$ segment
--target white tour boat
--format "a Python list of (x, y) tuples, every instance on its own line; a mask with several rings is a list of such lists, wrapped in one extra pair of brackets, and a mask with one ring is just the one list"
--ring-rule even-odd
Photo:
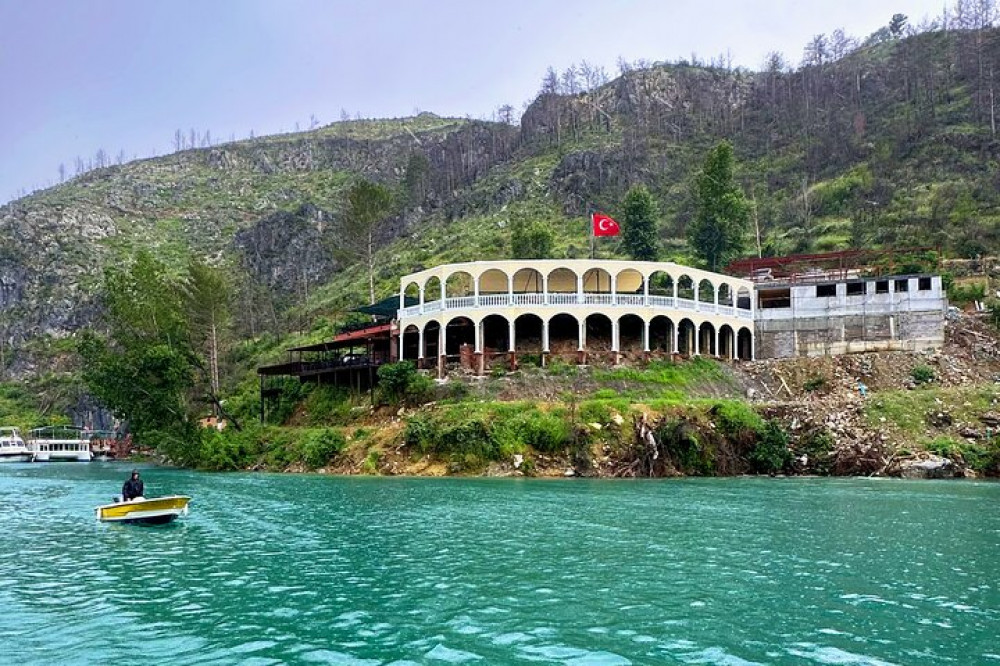
[(90, 462), (93, 458), (88, 434), (83, 429), (70, 426), (47, 426), (31, 430), (29, 436), (29, 446), (35, 462)]
[(17, 428), (13, 427), (0, 427), (0, 463), (9, 462), (30, 462), (32, 459), (32, 453), (23, 440)]

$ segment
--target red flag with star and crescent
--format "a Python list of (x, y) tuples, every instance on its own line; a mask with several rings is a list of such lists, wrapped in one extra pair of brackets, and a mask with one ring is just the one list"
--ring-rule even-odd
[(612, 218), (605, 214), (596, 212), (592, 214), (592, 227), (594, 236), (617, 236), (620, 232), (620, 228), (617, 222)]

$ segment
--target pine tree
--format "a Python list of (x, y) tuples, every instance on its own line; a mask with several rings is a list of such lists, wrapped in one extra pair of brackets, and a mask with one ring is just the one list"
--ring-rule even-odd
[(727, 141), (722, 141), (709, 152), (694, 185), (695, 215), (687, 230), (689, 243), (711, 270), (718, 270), (720, 264), (742, 252), (748, 227), (749, 207), (742, 191), (734, 181), (734, 170), (735, 162), (732, 145)]
[(658, 207), (647, 187), (643, 185), (634, 185), (627, 193), (624, 202), (624, 215), (622, 221), (623, 246), (630, 257), (635, 260), (644, 261), (655, 261), (659, 255), (657, 228)]

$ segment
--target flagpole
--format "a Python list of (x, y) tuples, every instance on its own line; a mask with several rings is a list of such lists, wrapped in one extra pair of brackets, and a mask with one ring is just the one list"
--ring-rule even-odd
[(594, 226), (594, 214), (592, 210), (590, 213), (589, 227), (590, 231), (590, 257), (593, 261), (596, 257), (596, 238)]

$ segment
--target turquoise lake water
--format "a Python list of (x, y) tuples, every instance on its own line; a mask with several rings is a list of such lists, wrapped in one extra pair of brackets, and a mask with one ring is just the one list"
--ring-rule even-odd
[(118, 492), (129, 468), (119, 464), (79, 464), (0, 465), (0, 663), (33, 664), (529, 664), (619, 665), (630, 664), (999, 664), (1000, 655), (1000, 484), (981, 482), (907, 482), (895, 480), (731, 479), (644, 481), (352, 478), (242, 474), (219, 475), (143, 467), (148, 495), (192, 494), (191, 515), (168, 527), (144, 527), (98, 524), (92, 510)]

